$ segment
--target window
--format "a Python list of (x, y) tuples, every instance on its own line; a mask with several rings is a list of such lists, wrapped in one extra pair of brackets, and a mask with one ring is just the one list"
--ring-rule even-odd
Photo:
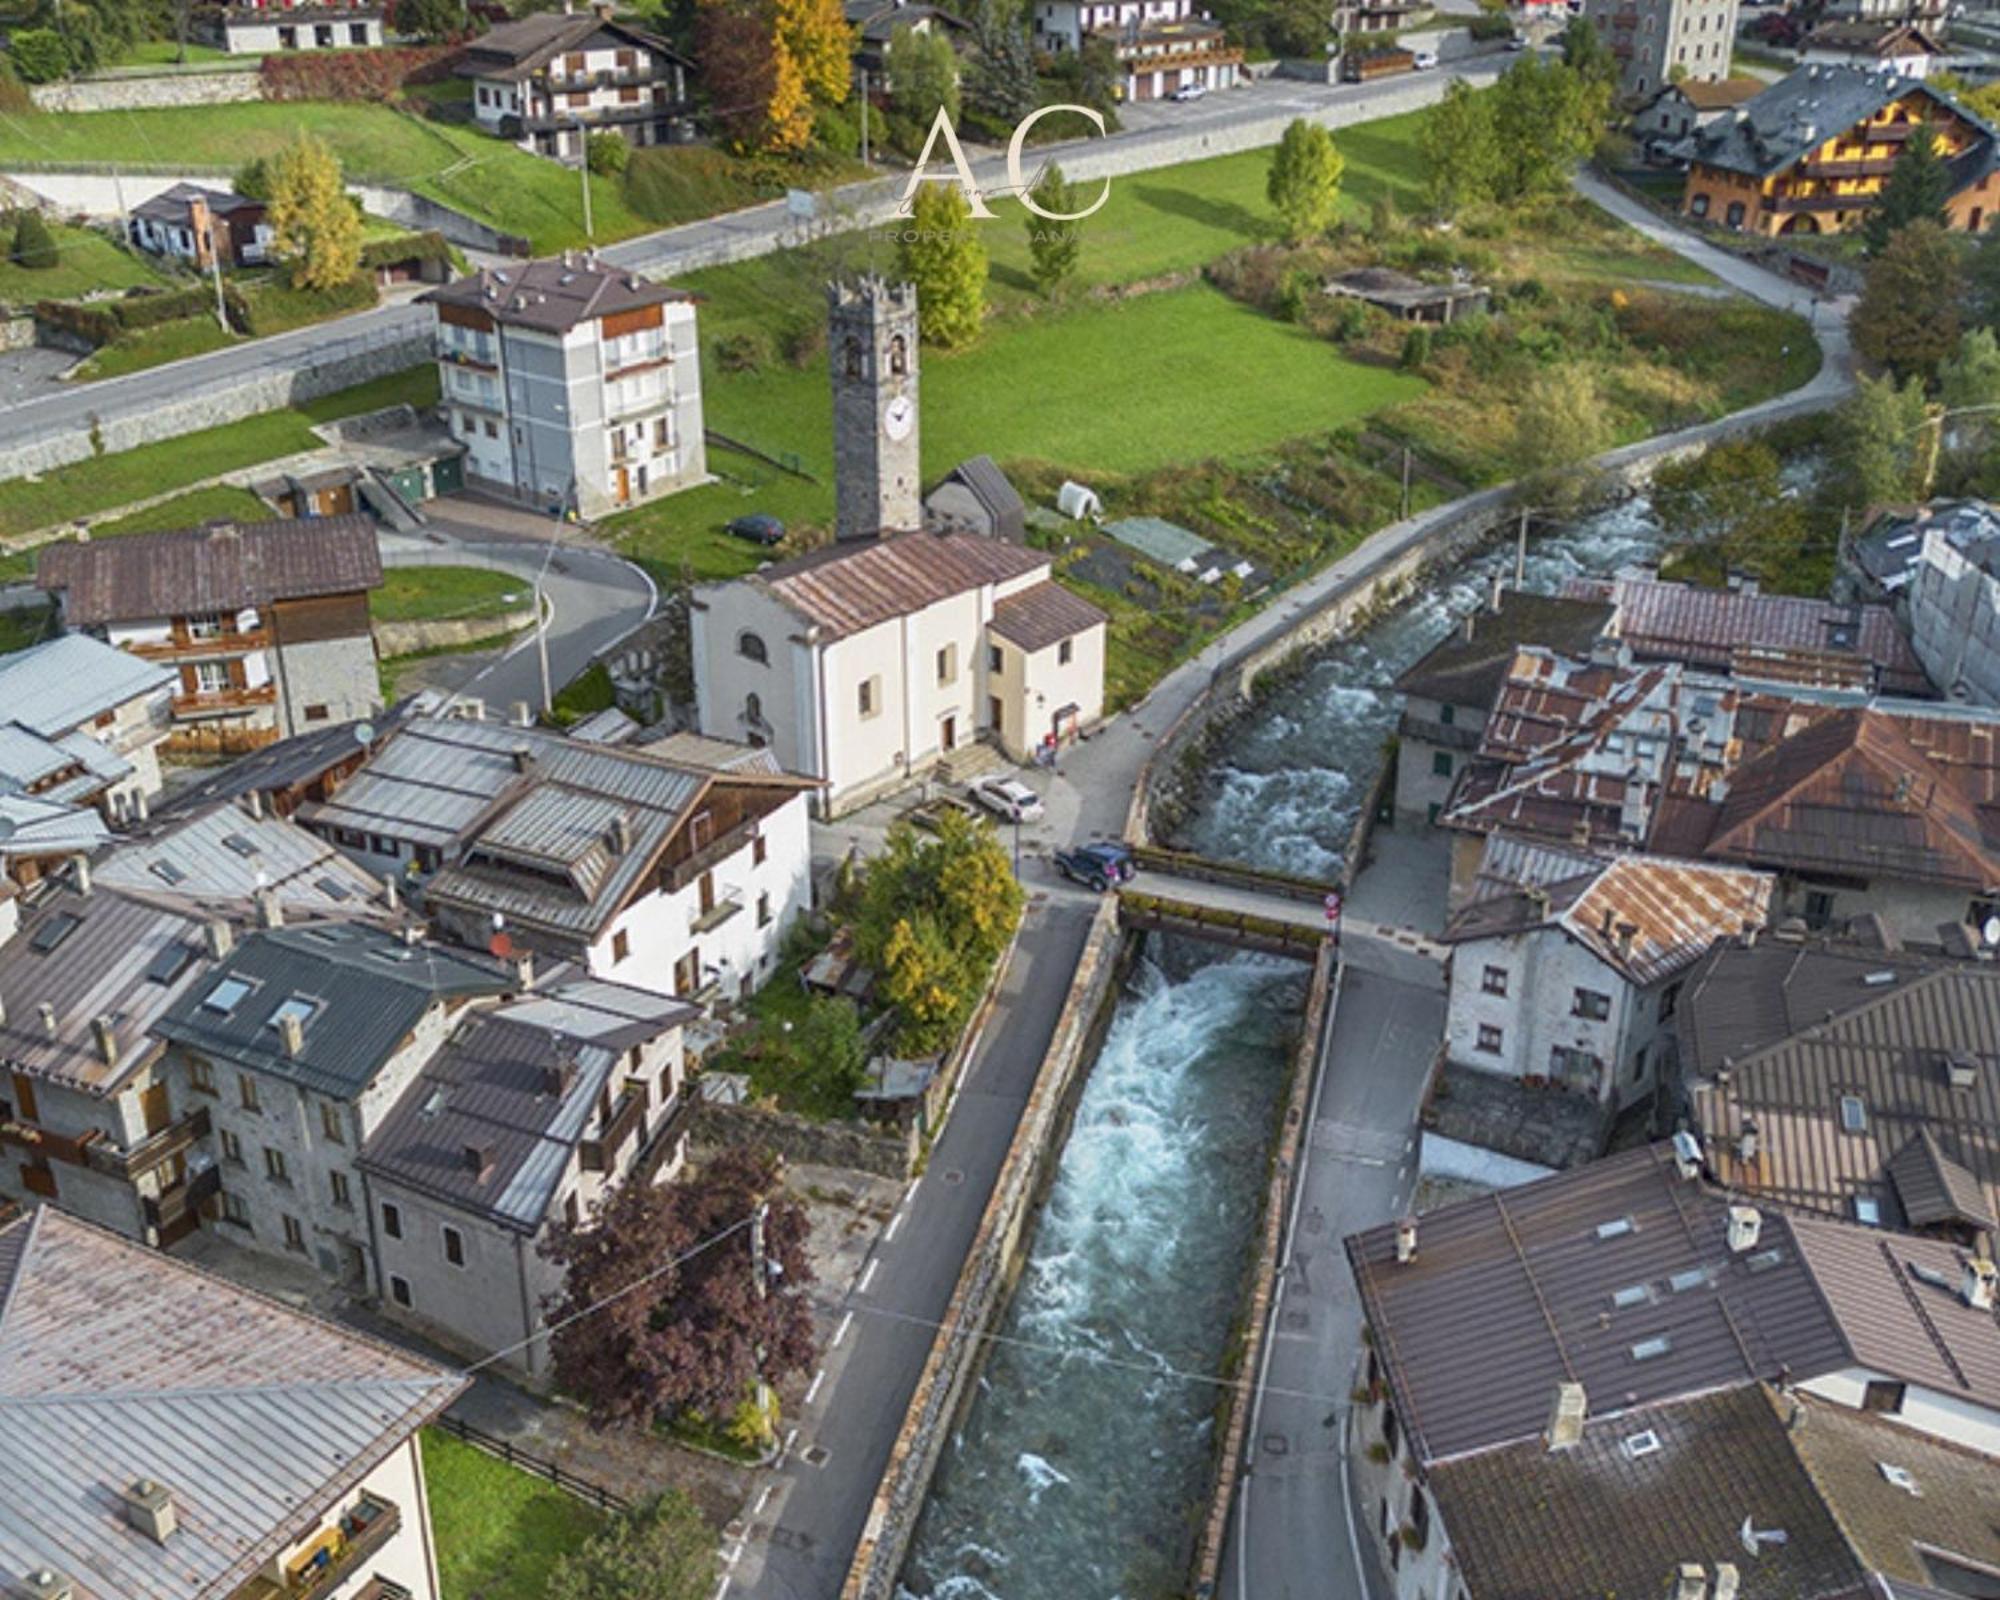
[(848, 379), (859, 379), (863, 372), (863, 364), (861, 346), (857, 339), (849, 338), (844, 345), (844, 367)]
[(248, 1208), (241, 1196), (234, 1193), (225, 1191), (222, 1196), (222, 1207), (224, 1220), (246, 1229), (251, 1226)]
[(1866, 1412), (1885, 1414), (1898, 1414), (1902, 1410), (1905, 1394), (1905, 1385), (1900, 1382), (1885, 1380), (1872, 1380), (1865, 1383), (1862, 1408)]
[(1383, 1409), (1381, 1425), (1381, 1438), (1393, 1458), (1396, 1451), (1398, 1442), (1398, 1425), (1396, 1415), (1392, 1406), (1385, 1404)]
[(857, 702), (858, 714), (865, 719), (874, 716), (879, 709), (879, 677), (872, 677), (860, 683), (857, 694)]
[(573, 1191), (564, 1197), (563, 1206), (566, 1225), (572, 1229), (578, 1228), (580, 1220), (580, 1207), (577, 1194)]
[(444, 1225), (442, 1229), (444, 1256), (451, 1265), (463, 1267), (465, 1263), (465, 1257), (463, 1237), (459, 1230), (449, 1225)]
[(261, 1109), (259, 1095), (255, 1079), (248, 1075), (239, 1073), (239, 1098), (242, 1109), (256, 1113)]
[(629, 957), (629, 940), (627, 932), (623, 929), (614, 932), (612, 943), (612, 958), (614, 965), (624, 962)]
[(1868, 1129), (1868, 1115), (1865, 1101), (1857, 1095), (1842, 1095), (1840, 1102), (1840, 1120), (1843, 1131), (1849, 1133), (1865, 1133)]
[(1707, 216), (1709, 209), (1710, 197), (1705, 193), (1697, 193), (1692, 199), (1689, 205), (1689, 213), (1699, 219)]
[(1002, 649), (997, 645), (989, 645), (988, 654), (988, 661), (989, 671), (993, 673), (1001, 673), (1004, 669), (1004, 659)]
[(1448, 703), (1441, 703), (1439, 709), (1439, 722), (1445, 726), (1452, 726), (1455, 722), (1455, 706)]
[(936, 651), (936, 680), (939, 685), (947, 685), (955, 681), (957, 673), (956, 645), (947, 645)]
[(345, 1140), (341, 1109), (337, 1103), (323, 1100), (320, 1104), (322, 1131), (325, 1138), (334, 1144), (344, 1144)]
[(386, 1236), (393, 1239), (399, 1239), (403, 1237), (401, 1218), (399, 1206), (386, 1202), (382, 1206), (382, 1227)]
[(1066, 639), (1059, 642), (1057, 658), (1059, 665), (1070, 665), (1073, 659), (1073, 640)]
[(345, 1172), (335, 1171), (329, 1175), (331, 1197), (334, 1205), (342, 1209), (352, 1209), (351, 1188)]
[(411, 1288), (407, 1280), (400, 1276), (392, 1274), (389, 1278), (389, 1285), (392, 1298), (398, 1305), (407, 1308), (412, 1307), (413, 1299)]
[(290, 996), (275, 1008), (266, 1024), (274, 1030), (280, 1030), (286, 1020), (296, 1020), (302, 1027), (318, 1010), (318, 1002), (299, 996)]
[(306, 1248), (302, 1225), (296, 1217), (287, 1214), (282, 1216), (283, 1232), (286, 1249), (303, 1254)]
[(287, 1160), (283, 1151), (267, 1146), (264, 1150), (264, 1165), (267, 1177), (274, 1182), (289, 1186), (290, 1180)]
[(315, 722), (328, 720), (330, 713), (329, 707), (324, 703), (308, 704), (304, 709), (305, 720), (309, 722)]
[(190, 1087), (195, 1091), (212, 1095), (216, 1093), (212, 1064), (201, 1058), (189, 1058), (187, 1065), (187, 1070)]
[(1551, 1051), (1550, 1075), (1561, 1081), (1578, 1082), (1594, 1087), (1598, 1074), (1598, 1059), (1588, 1052), (1564, 1046), (1554, 1046)]
[(186, 633), (191, 640), (206, 640), (219, 638), (223, 631), (223, 623), (220, 614), (209, 613), (189, 616), (186, 620)]
[(744, 658), (759, 664), (768, 664), (768, 650), (760, 635), (747, 630), (739, 634), (737, 641), (737, 653)]
[(752, 838), (752, 867), (763, 865), (767, 859), (768, 853), (767, 840), (760, 834)]
[(758, 895), (756, 905), (756, 925), (760, 928), (768, 926), (772, 919), (771, 914), (769, 893), (765, 892)]
[(1578, 987), (1573, 993), (1572, 1015), (1592, 1020), (1605, 1020), (1610, 1016), (1611, 1001), (1608, 995)]
[(1483, 1052), (1497, 1054), (1502, 1053), (1504, 1037), (1502, 1028), (1488, 1024), (1479, 1024), (1477, 1036), (1477, 1049)]
[(1728, 206), (1725, 219), (1726, 225), (1733, 229), (1741, 227), (1744, 219), (1746, 207), (1742, 201), (1734, 201)]
[(1431, 769), (1434, 776), (1445, 777), (1451, 776), (1453, 771), (1452, 757), (1449, 752), (1439, 751), (1432, 754)]
[(892, 337), (890, 344), (890, 373), (895, 376), (907, 376), (908, 366), (905, 338), (899, 334)]
[(232, 687), (227, 663), (205, 661), (194, 664), (193, 673), (196, 694), (209, 695), (223, 693)]
[(243, 1160), (240, 1139), (233, 1131), (226, 1128), (219, 1130), (219, 1143), (224, 1162), (241, 1167)]
[(1506, 968), (1489, 965), (1483, 968), (1481, 988), (1485, 994), (1503, 997), (1508, 994), (1509, 975)]

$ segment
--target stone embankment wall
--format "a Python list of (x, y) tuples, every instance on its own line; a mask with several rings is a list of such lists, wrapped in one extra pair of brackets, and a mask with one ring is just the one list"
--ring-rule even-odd
[(478, 642), (516, 633), (534, 625), (535, 613), (532, 605), (501, 613), (474, 618), (420, 620), (375, 623), (372, 630), (379, 656), (387, 658), (432, 650), (459, 648)]
[(38, 109), (54, 112), (95, 112), (139, 110), (249, 102), (263, 99), (262, 78), (253, 67), (239, 70), (167, 71), (88, 78), (32, 87), (29, 94)]
[(908, 1178), (918, 1156), (918, 1138), (914, 1128), (902, 1134), (853, 1122), (818, 1121), (794, 1114), (748, 1105), (704, 1103), (695, 1126), (694, 1141), (697, 1147), (757, 1146), (773, 1151), (789, 1163), (847, 1168), (900, 1182)]

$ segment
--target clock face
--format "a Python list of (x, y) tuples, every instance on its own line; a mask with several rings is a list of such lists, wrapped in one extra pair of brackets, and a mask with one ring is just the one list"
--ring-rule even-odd
[(889, 400), (884, 412), (884, 428), (891, 439), (900, 442), (909, 436), (915, 424), (916, 412), (913, 402), (906, 396), (898, 395)]

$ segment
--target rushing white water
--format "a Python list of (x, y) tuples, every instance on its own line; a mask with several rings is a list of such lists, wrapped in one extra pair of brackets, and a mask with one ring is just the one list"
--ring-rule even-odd
[(1236, 1312), (1286, 1053), (1305, 979), (1301, 966), (1257, 957), (1212, 961), (1174, 982), (1148, 961), (1135, 972), (1091, 1072), (1026, 1268), (962, 1435), (953, 1441), (927, 1503), (904, 1581), (909, 1592), (935, 1600), (1100, 1600), (1172, 1592), (1185, 1558), (1189, 1519), (1203, 1490), (1218, 1387), (1196, 1375), (1214, 1373)]

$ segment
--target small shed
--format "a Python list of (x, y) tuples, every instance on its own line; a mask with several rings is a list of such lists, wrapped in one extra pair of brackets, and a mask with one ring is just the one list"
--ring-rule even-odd
[(1027, 508), (1021, 496), (990, 456), (981, 454), (957, 465), (934, 487), (924, 501), (928, 524), (937, 532), (965, 532), (1020, 544), (1025, 541)]
[(1427, 282), (1390, 268), (1370, 267), (1339, 273), (1325, 283), (1326, 294), (1358, 299), (1387, 312), (1400, 320), (1444, 324), (1490, 308), (1490, 288), (1464, 279), (1442, 284)]
[(942, 1107), (933, 1102), (942, 1098), (943, 1085), (939, 1057), (912, 1059), (878, 1056), (868, 1062), (861, 1085), (853, 1093), (859, 1111), (866, 1119), (905, 1130), (913, 1127), (925, 1132), (934, 1126)]
[(1065, 516), (1073, 520), (1102, 517), (1102, 502), (1094, 490), (1073, 481), (1066, 480), (1060, 487), (1057, 499), (1058, 510)]
[(826, 996), (843, 996), (860, 1004), (866, 1002), (873, 992), (876, 980), (876, 971), (861, 962), (855, 952), (855, 941), (852, 929), (842, 929), (827, 947), (809, 960), (801, 970), (801, 982), (809, 991)]

